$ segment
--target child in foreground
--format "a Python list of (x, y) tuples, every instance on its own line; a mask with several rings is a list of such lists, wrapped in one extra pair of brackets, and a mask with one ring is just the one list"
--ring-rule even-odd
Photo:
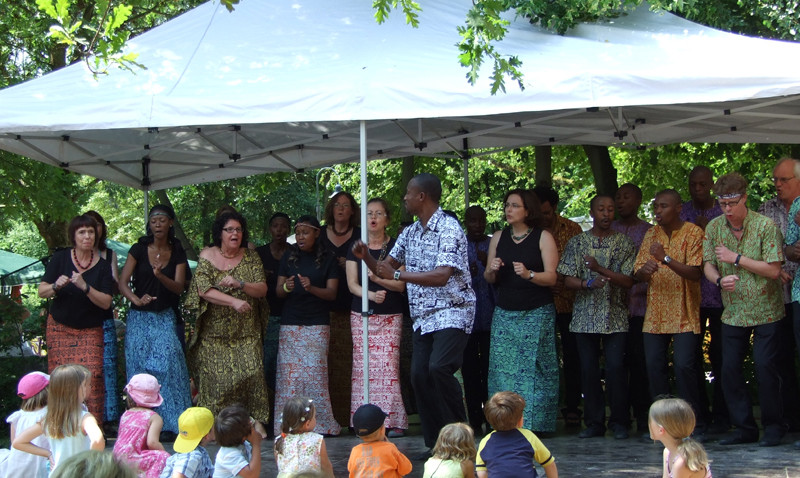
[(261, 470), (261, 457), (260, 448), (262, 436), (254, 427), (254, 422), (250, 417), (248, 412), (240, 405), (232, 405), (220, 411), (214, 423), (214, 433), (216, 441), (220, 448), (216, 456), (213, 478), (231, 478), (238, 476), (245, 478), (258, 478)]
[(312, 400), (306, 397), (293, 397), (285, 403), (281, 418), (281, 434), (276, 438), (274, 451), (276, 463), (279, 471), (278, 478), (294, 476), (298, 473), (312, 472), (325, 477), (333, 477), (333, 470), (322, 435), (313, 432), (316, 425), (316, 411)]
[(453, 423), (445, 426), (440, 432), (436, 443), (433, 449), (433, 456), (427, 460), (424, 466), (424, 473), (423, 478), (475, 478), (474, 462), (476, 455), (475, 441), (473, 429), (464, 423)]
[(349, 478), (355, 478), (379, 476), (388, 478), (405, 476), (412, 471), (412, 466), (408, 458), (399, 451), (395, 445), (386, 440), (384, 424), (387, 415), (378, 406), (371, 404), (365, 404), (358, 408), (352, 418), (355, 432), (364, 442), (353, 448), (348, 463)]
[(215, 418), (209, 409), (201, 407), (190, 407), (180, 415), (178, 422), (179, 432), (173, 447), (176, 453), (168, 458), (160, 478), (212, 478), (214, 471), (214, 466), (208, 453), (205, 448), (208, 443), (214, 440), (213, 427)]
[(163, 399), (160, 393), (160, 386), (156, 378), (149, 374), (135, 374), (124, 388), (128, 409), (121, 417), (118, 432), (118, 437), (113, 449), (114, 456), (132, 466), (147, 478), (157, 478), (163, 469), (169, 456), (160, 442), (159, 438), (163, 425), (163, 421), (159, 414), (151, 409), (163, 404)]
[[(83, 451), (91, 449), (101, 451), (105, 450), (105, 440), (95, 417), (84, 408), (83, 403), (88, 394), (91, 378), (90, 371), (85, 367), (75, 364), (65, 364), (57, 367), (52, 371), (48, 388), (48, 406), (44, 420), (19, 433), (13, 443), (13, 448), (50, 459), (51, 471), (57, 470), (60, 462)], [(33, 443), (36, 437), (46, 435), (49, 445), (49, 450)]]
[(690, 405), (684, 400), (676, 398), (659, 399), (651, 405), (649, 412), (649, 423), (650, 435), (652, 439), (660, 442), (664, 445), (663, 460), (663, 478), (712, 478), (707, 454), (703, 446), (691, 437), (696, 421), (694, 412)]
[(59, 468), (50, 475), (51, 478), (137, 478), (138, 476), (135, 470), (125, 463), (120, 461), (110, 452), (91, 450), (87, 450), (64, 460)]
[[(47, 410), (49, 376), (41, 372), (32, 372), (19, 379), (17, 395), (22, 399), (21, 409), (10, 415), (6, 420), (10, 427), (10, 438), (13, 443), (17, 434), (38, 423), (44, 418)], [(6, 470), (3, 478), (47, 478), (47, 458), (12, 448), (8, 457)], [(40, 436), (33, 440), (33, 444), (49, 451), (49, 445), (46, 437)]]
[(534, 460), (543, 467), (547, 478), (558, 478), (558, 473), (554, 458), (533, 432), (523, 428), (523, 413), (525, 406), (525, 399), (515, 392), (503, 391), (494, 394), (487, 402), (485, 408), (486, 418), (494, 431), (482, 439), (478, 448), (476, 464), (478, 478), (495, 477), (529, 477), (534, 478), (538, 476), (534, 464)]

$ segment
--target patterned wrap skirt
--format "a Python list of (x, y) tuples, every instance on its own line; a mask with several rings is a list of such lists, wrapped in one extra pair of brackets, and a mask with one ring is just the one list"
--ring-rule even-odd
[[(384, 427), (408, 429), (408, 420), (401, 393), (399, 376), (400, 344), (402, 332), (402, 314), (389, 314), (383, 315), (375, 314), (368, 317), (369, 402), (380, 407), (388, 415)], [(350, 317), (353, 347), (353, 355), (351, 413), (350, 427), (352, 425), (352, 413), (365, 403), (363, 385), (363, 332), (362, 317), (360, 313), (352, 311)]]
[(280, 330), (279, 349), (277, 363), (275, 409), (277, 415), (274, 421), (274, 432), (277, 437), (281, 432), (281, 418), (284, 405), (291, 397), (304, 396), (313, 400), (315, 406), (317, 424), (314, 431), (321, 434), (339, 435), (341, 428), (333, 416), (328, 385), (328, 351), (330, 336), (330, 326), (298, 326), (282, 324)]
[(548, 432), (555, 431), (558, 406), (559, 386), (559, 374), (555, 338), (555, 306), (551, 303), (533, 310), (511, 311), (496, 307), (493, 316), (491, 330), (488, 384), (489, 396), (499, 391), (511, 390), (521, 394), (527, 403), (524, 412), (524, 427), (531, 430)]
[(330, 341), (328, 355), (329, 379), (329, 389), (334, 417), (341, 426), (348, 426), (349, 422), (351, 391), (351, 375), (353, 363), (353, 346), (350, 328), (350, 311), (330, 311)]
[(117, 390), (117, 369), (118, 365), (117, 352), (117, 334), (115, 320), (113, 318), (103, 321), (104, 347), (104, 355), (103, 366), (105, 390), (105, 404), (104, 421), (115, 421), (120, 418), (119, 407), (119, 399), (120, 395)]
[(163, 398), (163, 403), (154, 409), (164, 421), (163, 430), (179, 434), (178, 419), (181, 413), (191, 406), (190, 385), (186, 362), (180, 342), (175, 331), (175, 317), (173, 309), (169, 308), (162, 311), (143, 311), (132, 309), (128, 311), (125, 350), (127, 376), (128, 380), (134, 375), (142, 373), (153, 375), (161, 386), (160, 392)]
[(90, 390), (85, 402), (89, 412), (93, 414), (102, 428), (105, 392), (103, 368), (104, 354), (104, 338), (102, 326), (83, 329), (78, 329), (57, 323), (50, 314), (47, 319), (46, 332), (46, 338), (48, 358), (48, 370), (50, 374), (58, 365), (78, 364), (88, 368), (91, 374), (90, 383)]

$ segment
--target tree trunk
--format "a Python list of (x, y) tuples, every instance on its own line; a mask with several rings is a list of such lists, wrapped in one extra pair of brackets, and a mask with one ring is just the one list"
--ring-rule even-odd
[[(181, 225), (180, 221), (176, 218), (174, 222), (174, 225), (176, 236), (181, 243), (186, 253), (188, 259), (195, 261), (198, 261), (198, 255), (192, 244), (188, 239)], [(167, 205), (175, 211), (165, 190), (156, 190), (155, 193), (160, 203)]]
[(552, 146), (535, 146), (535, 186), (543, 186), (552, 187)]
[[(404, 191), (408, 183), (415, 175), (414, 160), (414, 156), (412, 156), (402, 158), (402, 186), (401, 184), (402, 191)], [(401, 217), (401, 222), (410, 222), (414, 220), (412, 215), (407, 212), (405, 208), (402, 208)]]
[(34, 223), (41, 236), (45, 241), (50, 252), (52, 253), (56, 248), (67, 247), (72, 245), (67, 233), (69, 222), (61, 220), (48, 220), (46, 219), (41, 221), (37, 220)]
[(593, 174), (597, 194), (614, 195), (617, 189), (617, 172), (611, 161), (609, 152), (607, 147), (590, 145), (584, 145), (583, 147), (588, 157)]

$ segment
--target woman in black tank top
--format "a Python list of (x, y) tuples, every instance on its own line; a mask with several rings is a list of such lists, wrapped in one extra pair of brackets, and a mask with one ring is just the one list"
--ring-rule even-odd
[(494, 284), (497, 292), (496, 306), (492, 322), (488, 386), (490, 396), (495, 392), (509, 390), (519, 393), (525, 398), (524, 426), (534, 431), (547, 432), (555, 431), (559, 388), (557, 358), (555, 344), (555, 310), (550, 287), (556, 284), (558, 257), (557, 246), (551, 234), (542, 228), (539, 200), (528, 190), (515, 189), (506, 194), (503, 204), (508, 227), (494, 233), (489, 248), (488, 265), (484, 274), (487, 281)]

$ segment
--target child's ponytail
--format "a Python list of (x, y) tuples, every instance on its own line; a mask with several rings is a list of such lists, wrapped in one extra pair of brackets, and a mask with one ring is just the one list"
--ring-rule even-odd
[(287, 401), (279, 419), (281, 423), (281, 434), (276, 438), (275, 447), (277, 454), (283, 454), (283, 446), (286, 434), (295, 434), (310, 420), (315, 416), (315, 409), (312, 399), (305, 397), (294, 397)]
[(688, 469), (694, 472), (707, 469), (709, 462), (708, 456), (703, 446), (697, 441), (690, 437), (688, 437), (683, 439), (677, 448), (678, 453), (683, 459)]

